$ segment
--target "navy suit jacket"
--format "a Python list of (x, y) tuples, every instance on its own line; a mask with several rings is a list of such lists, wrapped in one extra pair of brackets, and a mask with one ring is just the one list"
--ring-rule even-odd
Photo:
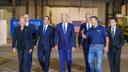
[(76, 47), (76, 41), (75, 32), (73, 24), (69, 23), (68, 22), (67, 30), (66, 34), (64, 34), (62, 26), (62, 23), (58, 23), (60, 24), (57, 24), (55, 31), (55, 34), (54, 43), (56, 46), (57, 44), (59, 49), (63, 49), (64, 47), (65, 50), (69, 50), (73, 47)]
[(110, 40), (109, 41), (109, 47), (111, 48), (113, 46), (117, 48), (121, 48), (124, 44), (125, 40), (124, 42), (124, 36), (122, 30), (120, 28), (116, 27), (116, 30), (114, 38), (112, 36), (111, 31), (111, 27), (108, 27), (107, 30), (108, 36)]
[(85, 29), (84, 30), (85, 35), (87, 31), (87, 27), (86, 23), (84, 23), (80, 25), (80, 29), (78, 37), (78, 41), (79, 45), (85, 44), (89, 44), (89, 39), (83, 39), (81, 34), (81, 30)]
[(47, 50), (51, 49), (51, 48), (53, 45), (53, 33), (54, 35), (53, 29), (49, 24), (47, 28), (47, 29), (44, 35), (43, 32), (43, 25), (41, 25), (38, 29), (36, 41), (39, 39), (38, 46), (39, 49), (43, 46), (44, 49)]
[[(20, 30), (20, 26), (16, 27), (14, 31), (14, 35), (13, 35), (12, 48), (17, 48), (19, 51), (20, 49), (30, 49), (30, 48), (33, 48), (33, 41), (32, 41), (32, 35), (31, 35), (31, 31), (29, 27), (25, 26), (25, 28), (23, 29), (23, 31), (21, 32), (21, 30)], [(23, 33), (21, 34), (21, 33)], [(22, 34), (24, 34), (22, 35)]]

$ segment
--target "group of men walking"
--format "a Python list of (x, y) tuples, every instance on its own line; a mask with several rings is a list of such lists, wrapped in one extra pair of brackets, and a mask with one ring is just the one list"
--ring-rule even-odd
[[(33, 24), (29, 23), (30, 18), (29, 15), (25, 14), (24, 16), (20, 18), (20, 24), (19, 26), (15, 28), (13, 38), (12, 47), (14, 54), (17, 50), (18, 54), (19, 64), (19, 72), (31, 72), (32, 60), (32, 54), (35, 46), (37, 46), (38, 50), (38, 54), (37, 52), (39, 62), (42, 68), (43, 72), (48, 72), (49, 70), (50, 54), (52, 49), (54, 51), (58, 49), (60, 66), (60, 72), (66, 72), (65, 67), (65, 63), (66, 63), (68, 71), (68, 72), (72, 72), (71, 67), (72, 69), (72, 52), (75, 51), (76, 45), (76, 37), (74, 27), (74, 25), (68, 22), (68, 14), (64, 13), (62, 14), (61, 15), (61, 19), (62, 21), (53, 28), (50, 24), (50, 18), (49, 16), (45, 16), (43, 20), (44, 20), (44, 24), (42, 25), (37, 29), (36, 28)], [(106, 28), (99, 24), (99, 21), (97, 17), (95, 16), (90, 16), (92, 15), (88, 13), (86, 15), (85, 14), (86, 22), (82, 24), (81, 23), (78, 39), (79, 47), (83, 49), (85, 61), (86, 68), (86, 72), (102, 72), (102, 65), (103, 55), (105, 51), (108, 55), (109, 60), (110, 64), (111, 72), (120, 72), (120, 59), (121, 49), (124, 43), (124, 39), (122, 31), (117, 25), (117, 21), (115, 18), (111, 18), (110, 21), (110, 27)]]

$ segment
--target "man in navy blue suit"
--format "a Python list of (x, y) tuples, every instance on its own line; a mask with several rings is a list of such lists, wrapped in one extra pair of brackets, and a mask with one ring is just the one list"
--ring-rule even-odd
[(65, 13), (61, 15), (62, 21), (61, 23), (57, 24), (55, 31), (55, 36), (54, 40), (55, 48), (58, 48), (60, 62), (60, 66), (61, 72), (65, 72), (65, 63), (66, 61), (67, 65), (68, 72), (71, 72), (72, 62), (72, 51), (74, 51), (76, 46), (75, 32), (73, 24), (69, 23), (68, 20), (68, 14)]
[(32, 35), (33, 40), (33, 44), (36, 45), (36, 38), (37, 30), (35, 25), (30, 23), (29, 20), (30, 22), (30, 16), (27, 14), (25, 14), (24, 17), (26, 21), (26, 26), (30, 27)]
[(86, 22), (82, 24), (81, 24), (78, 38), (79, 46), (81, 48), (83, 48), (84, 55), (86, 68), (86, 72), (90, 72), (90, 69), (88, 61), (89, 45), (91, 45), (89, 43), (89, 39), (83, 39), (81, 35), (81, 30), (82, 32), (83, 28), (85, 33), (92, 27), (90, 19), (91, 15), (92, 14), (87, 13), (85, 14)]
[(38, 46), (38, 59), (41, 66), (43, 70), (43, 72), (48, 72), (49, 70), (49, 65), (50, 57), (51, 49), (53, 46), (53, 30), (52, 26), (48, 25), (50, 24), (50, 17), (49, 16), (45, 16), (44, 19), (44, 25), (41, 25), (38, 30), (37, 37), (36, 41), (37, 40), (39, 39)]
[[(35, 25), (30, 23), (29, 20), (30, 20), (30, 16), (27, 14), (26, 14), (23, 16), (26, 21), (26, 26), (30, 28), (32, 37), (33, 46), (37, 45), (36, 44), (36, 33), (37, 35), (36, 31), (37, 33), (36, 26)], [(31, 68), (32, 64), (32, 59), (33, 49), (31, 53), (30, 53), (28, 57), (29, 59), (29, 68)]]

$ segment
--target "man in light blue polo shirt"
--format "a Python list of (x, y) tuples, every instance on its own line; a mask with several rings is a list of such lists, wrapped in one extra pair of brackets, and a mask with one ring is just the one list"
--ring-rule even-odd
[[(83, 38), (87, 38), (90, 39), (90, 45), (88, 59), (89, 65), (91, 69), (91, 72), (102, 72), (102, 62), (104, 50), (107, 54), (108, 50), (108, 43), (109, 41), (106, 30), (103, 26), (99, 25), (98, 20), (99, 19), (95, 16), (92, 16), (91, 19), (91, 23), (93, 27), (89, 29), (89, 31), (84, 34), (84, 30), (81, 31), (82, 35)], [(94, 60), (96, 60), (96, 64), (95, 61)]]

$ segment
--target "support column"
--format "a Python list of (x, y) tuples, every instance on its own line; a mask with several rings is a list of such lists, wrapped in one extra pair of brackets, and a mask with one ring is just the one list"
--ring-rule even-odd
[(126, 15), (128, 15), (128, 4), (124, 5), (126, 6), (125, 9), (126, 13), (125, 11)]
[(16, 9), (15, 11), (16, 7), (16, 0), (12, 0), (12, 18), (15, 18)]
[(41, 17), (43, 20), (44, 14), (44, 0), (41, 0), (41, 7), (40, 5), (41, 9)]
[(29, 14), (29, 0), (26, 0), (26, 14)]
[(35, 19), (37, 19), (37, 0), (34, 0), (35, 6)]
[(106, 2), (105, 5), (105, 26), (107, 27), (108, 26), (108, 22), (109, 10), (109, 2)]

